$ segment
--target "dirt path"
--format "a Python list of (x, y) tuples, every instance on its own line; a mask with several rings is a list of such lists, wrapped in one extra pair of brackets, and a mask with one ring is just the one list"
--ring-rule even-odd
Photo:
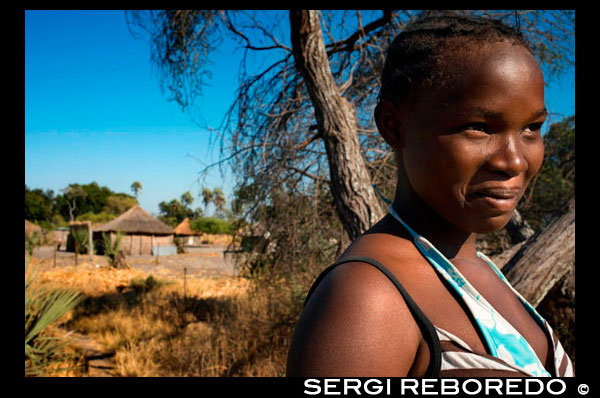
[[(128, 256), (126, 260), (132, 267), (156, 276), (171, 279), (181, 279), (185, 272), (188, 278), (228, 278), (236, 275), (236, 271), (232, 262), (227, 260), (225, 254), (226, 248), (221, 246), (213, 246), (209, 247), (192, 247), (186, 248), (186, 253), (181, 254), (156, 257), (148, 255), (136, 255)], [(33, 259), (42, 260), (49, 266), (54, 267), (54, 249), (50, 246), (36, 248), (33, 253)], [(69, 266), (75, 265), (75, 257), (73, 252), (56, 251), (56, 267)], [(91, 261), (89, 255), (83, 254), (78, 256), (78, 264), (88, 263), (98, 266), (108, 265), (108, 259), (104, 256), (94, 255)]]
[(84, 371), (86, 376), (91, 377), (109, 377), (117, 375), (114, 370), (116, 365), (114, 360), (115, 352), (107, 350), (103, 344), (83, 334), (72, 331), (67, 334), (71, 341), (71, 345), (77, 350), (82, 352), (84, 364)]

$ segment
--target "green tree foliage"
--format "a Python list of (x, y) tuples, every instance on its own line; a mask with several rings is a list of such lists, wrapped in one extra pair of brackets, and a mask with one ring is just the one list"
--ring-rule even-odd
[(225, 234), (232, 235), (235, 230), (234, 224), (225, 220), (213, 217), (200, 217), (190, 222), (190, 227), (194, 230), (205, 233), (210, 234)]
[(56, 322), (65, 314), (77, 305), (82, 299), (81, 295), (77, 292), (65, 289), (54, 289), (36, 284), (36, 280), (39, 274), (39, 268), (31, 268), (29, 261), (25, 261), (25, 376), (43, 376), (48, 370), (50, 365), (66, 360), (69, 356), (65, 354), (64, 347), (69, 341), (50, 337), (47, 332), (48, 327)]
[[(56, 212), (66, 219), (70, 219), (70, 206), (75, 220), (81, 214), (91, 213), (97, 214), (105, 211), (119, 216), (125, 209), (138, 202), (132, 196), (122, 193), (116, 193), (104, 186), (100, 187), (96, 181), (88, 184), (70, 184), (64, 190), (63, 195), (56, 196)], [(113, 197), (110, 202), (108, 200)]]
[(174, 227), (180, 223), (186, 218), (194, 219), (201, 216), (202, 212), (200, 208), (194, 210), (187, 206), (177, 199), (173, 199), (169, 202), (163, 201), (158, 204), (159, 208), (160, 214), (158, 218), (162, 221)]
[(114, 195), (108, 196), (102, 212), (116, 216), (119, 216), (132, 207), (138, 204), (138, 200), (124, 193), (115, 193)]
[(574, 195), (575, 189), (575, 116), (573, 115), (551, 125), (544, 137), (545, 151), (543, 164), (541, 170), (530, 185), (520, 204), (520, 211), (534, 229), (542, 228), (557, 211), (561, 210), (570, 198)]
[(89, 221), (93, 224), (102, 224), (107, 222), (117, 217), (117, 215), (104, 211), (99, 213), (94, 213), (90, 212), (77, 216), (76, 221)]
[(30, 190), (25, 184), (25, 219), (33, 222), (50, 221), (53, 216), (53, 208), (54, 194), (52, 190), (43, 191), (40, 189), (36, 189)]

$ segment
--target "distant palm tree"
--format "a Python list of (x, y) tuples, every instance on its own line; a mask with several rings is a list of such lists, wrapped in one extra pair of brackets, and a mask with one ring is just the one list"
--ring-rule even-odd
[(143, 189), (143, 185), (138, 181), (136, 181), (131, 184), (131, 189), (134, 193), (137, 201), (139, 192)]
[(187, 191), (182, 194), (181, 199), (182, 204), (186, 207), (188, 207), (194, 202), (194, 198), (192, 194), (188, 191)]
[(213, 191), (213, 201), (215, 205), (220, 212), (224, 211), (224, 206), (226, 202), (226, 198), (224, 192), (220, 189), (222, 188), (215, 188)]
[(208, 188), (204, 187), (201, 192), (201, 194), (205, 208), (205, 214), (207, 214), (208, 216), (207, 209), (208, 205), (213, 201), (213, 192)]

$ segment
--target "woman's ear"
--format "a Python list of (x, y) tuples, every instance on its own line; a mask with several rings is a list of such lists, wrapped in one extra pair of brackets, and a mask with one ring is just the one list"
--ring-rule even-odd
[(394, 150), (398, 150), (402, 148), (404, 144), (404, 133), (402, 127), (402, 122), (401, 113), (397, 106), (387, 100), (381, 100), (376, 106), (374, 114), (376, 125), (381, 135), (384, 139)]

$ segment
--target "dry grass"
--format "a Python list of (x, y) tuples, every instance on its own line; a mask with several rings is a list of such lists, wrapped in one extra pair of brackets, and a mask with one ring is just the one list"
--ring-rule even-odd
[[(175, 280), (149, 289), (145, 283), (148, 274), (136, 269), (122, 270), (86, 263), (74, 267), (50, 268), (40, 274), (41, 281), (78, 290), (86, 295), (87, 299), (62, 320), (61, 331), (75, 331), (91, 338), (103, 345), (106, 351), (113, 351), (114, 376), (283, 376), (285, 369), (285, 358), (294, 323), (297, 318), (294, 289), (283, 281), (266, 284), (240, 278), (222, 279), (187, 279), (185, 288), (186, 292), (184, 301), (183, 282)], [(62, 376), (86, 376), (81, 366), (76, 370), (65, 372)]]

